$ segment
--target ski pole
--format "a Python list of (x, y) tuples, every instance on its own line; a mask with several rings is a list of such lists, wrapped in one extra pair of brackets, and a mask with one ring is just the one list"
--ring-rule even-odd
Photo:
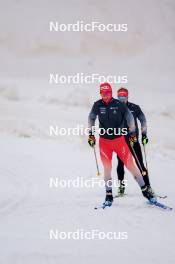
[(143, 145), (144, 152), (144, 156), (146, 165), (147, 172), (149, 176), (148, 170), (148, 167), (146, 154), (145, 145)]
[(95, 146), (92, 148), (94, 149), (94, 153), (96, 164), (97, 172), (97, 176), (100, 176), (100, 173), (98, 163), (96, 152)]
[(130, 145), (132, 149), (133, 153), (138, 165), (142, 175), (143, 176), (147, 175), (146, 174), (145, 170), (144, 172), (143, 170), (140, 163), (135, 151), (133, 147), (133, 145), (131, 142)]

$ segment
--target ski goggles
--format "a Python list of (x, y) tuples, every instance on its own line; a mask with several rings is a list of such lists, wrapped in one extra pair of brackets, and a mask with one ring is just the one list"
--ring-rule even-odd
[(122, 101), (123, 102), (127, 101), (128, 99), (128, 97), (126, 96), (118, 96), (118, 100)]

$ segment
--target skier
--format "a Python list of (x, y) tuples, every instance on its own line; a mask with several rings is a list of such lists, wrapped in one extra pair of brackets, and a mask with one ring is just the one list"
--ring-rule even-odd
[[(139, 106), (130, 102), (128, 102), (128, 97), (129, 93), (127, 89), (125, 88), (120, 88), (117, 92), (117, 96), (119, 101), (124, 102), (132, 114), (133, 115), (136, 129), (136, 134), (137, 140), (133, 146), (133, 150), (130, 146), (129, 142), (128, 135), (126, 135), (126, 140), (134, 157), (137, 156), (137, 158), (135, 158), (135, 161), (143, 176), (143, 177), (145, 184), (151, 192), (153, 192), (152, 188), (151, 188), (147, 170), (144, 165), (141, 147), (139, 141), (139, 131), (138, 127), (137, 120), (139, 120), (141, 124), (142, 144), (145, 145), (148, 143), (147, 130), (147, 124), (146, 119), (144, 114)], [(117, 170), (118, 178), (120, 185), (118, 189), (118, 195), (123, 197), (125, 189), (124, 180), (124, 164), (123, 162), (117, 154), (118, 162)], [(126, 122), (125, 121), (125, 126), (127, 126)], [(134, 151), (135, 153), (132, 152)]]
[(133, 157), (129, 148), (123, 135), (119, 135), (115, 133), (115, 129), (119, 129), (124, 128), (124, 123), (126, 119), (129, 130), (129, 140), (131, 144), (135, 144), (137, 138), (135, 132), (136, 129), (134, 119), (132, 115), (128, 109), (125, 104), (116, 99), (112, 98), (112, 86), (108, 83), (102, 83), (100, 86), (100, 94), (102, 99), (95, 102), (91, 110), (88, 118), (89, 128), (89, 135), (88, 142), (91, 147), (94, 147), (96, 143), (96, 138), (95, 138), (93, 129), (95, 124), (96, 117), (98, 116), (100, 129), (106, 132), (105, 133), (101, 133), (99, 139), (100, 156), (104, 169), (104, 175), (106, 194), (105, 203), (107, 206), (111, 206), (113, 201), (112, 187), (111, 178), (111, 174), (112, 164), (111, 166), (112, 155), (114, 151), (120, 158), (128, 169), (133, 175), (140, 187), (142, 191), (143, 196), (147, 198), (150, 202), (156, 198), (154, 196), (147, 186), (146, 186), (141, 173), (135, 163)]

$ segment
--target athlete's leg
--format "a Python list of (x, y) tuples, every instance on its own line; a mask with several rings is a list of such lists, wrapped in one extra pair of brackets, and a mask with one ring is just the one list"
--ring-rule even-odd
[(112, 163), (111, 165), (112, 157), (112, 151), (113, 153), (111, 146), (111, 140), (102, 138), (100, 138), (99, 141), (100, 155), (101, 159), (104, 169), (104, 176), (106, 191), (112, 191), (112, 182), (111, 175)]
[[(137, 164), (139, 169), (140, 169), (140, 167), (141, 165), (142, 171), (140, 172), (143, 172), (144, 170), (145, 174), (143, 177), (145, 184), (145, 185), (150, 186), (150, 183), (148, 173), (146, 168), (145, 167), (143, 160), (142, 152), (141, 147), (139, 142), (137, 141), (134, 145), (134, 150), (136, 154), (138, 159), (138, 161), (137, 160), (135, 160)], [(139, 167), (138, 163), (139, 160), (140, 166)]]
[(119, 158), (118, 154), (117, 156), (118, 161), (117, 170), (118, 179), (121, 183), (124, 179), (124, 166), (123, 161)]
[(127, 168), (132, 174), (138, 183), (140, 187), (146, 186), (145, 185), (142, 175), (138, 168), (135, 162), (134, 161), (133, 157), (129, 148), (124, 137), (125, 136), (121, 136), (121, 137), (115, 139), (114, 149), (113, 149), (117, 154)]

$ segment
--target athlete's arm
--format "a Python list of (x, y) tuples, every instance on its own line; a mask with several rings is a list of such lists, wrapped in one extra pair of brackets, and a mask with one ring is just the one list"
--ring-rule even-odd
[(138, 105), (137, 113), (137, 117), (139, 120), (141, 124), (141, 129), (142, 135), (146, 135), (147, 133), (147, 123), (146, 118), (140, 107)]
[(132, 114), (128, 108), (129, 107), (124, 106), (125, 108), (125, 113), (124, 118), (126, 119), (128, 128), (129, 128), (129, 133), (131, 134), (135, 134), (136, 132), (136, 128), (134, 118)]
[(95, 126), (95, 122), (97, 117), (97, 107), (95, 103), (94, 104), (89, 114), (88, 119), (88, 127), (91, 135), (94, 130), (93, 127)]
[(136, 130), (134, 118), (132, 114), (129, 110), (128, 108), (125, 115), (125, 116), (129, 130), (130, 135), (131, 134), (135, 134), (136, 132)]

